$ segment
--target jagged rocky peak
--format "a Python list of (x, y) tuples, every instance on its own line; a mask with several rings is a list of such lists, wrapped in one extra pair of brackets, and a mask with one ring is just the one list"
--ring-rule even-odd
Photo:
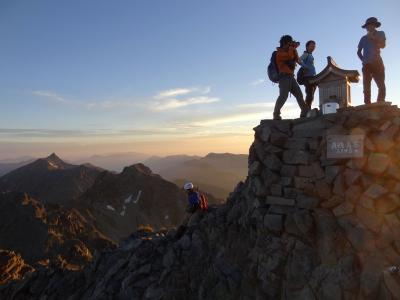
[(60, 157), (55, 154), (57, 153), (53, 153), (48, 156), (44, 158), (39, 159), (38, 161), (41, 162), (45, 162), (47, 165), (49, 169), (64, 169), (69, 168), (74, 166), (74, 165), (67, 163), (60, 158)]

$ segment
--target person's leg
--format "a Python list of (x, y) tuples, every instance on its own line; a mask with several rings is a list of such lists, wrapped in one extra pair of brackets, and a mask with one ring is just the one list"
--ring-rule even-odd
[(364, 64), (362, 69), (363, 77), (363, 84), (364, 102), (366, 104), (370, 104), (371, 102), (371, 83), (372, 77), (371, 73), (370, 66), (369, 64)]
[(277, 98), (274, 110), (273, 117), (275, 119), (281, 119), (280, 115), (281, 113), (281, 109), (286, 101), (287, 100), (290, 89), (290, 76), (284, 75), (280, 78), (279, 83), (279, 97)]
[(378, 89), (377, 103), (378, 102), (384, 102), (385, 100), (386, 95), (385, 76), (385, 68), (382, 60), (381, 60), (375, 64), (373, 69), (372, 76), (377, 85)]
[(305, 102), (309, 109), (311, 109), (312, 104), (314, 97), (315, 89), (315, 85), (308, 83), (305, 84), (305, 89), (306, 97)]
[(305, 117), (308, 111), (309, 111), (308, 107), (304, 101), (303, 94), (300, 87), (294, 77), (291, 77), (291, 87), (290, 91), (295, 97), (301, 110), (300, 118), (301, 117)]

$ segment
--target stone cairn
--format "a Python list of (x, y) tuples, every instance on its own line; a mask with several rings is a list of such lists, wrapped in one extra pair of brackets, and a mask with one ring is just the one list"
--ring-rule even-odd
[[(317, 245), (322, 266), (337, 264), (340, 256), (348, 254), (355, 255), (360, 273), (358, 294), (361, 299), (400, 299), (400, 281), (387, 270), (392, 266), (400, 266), (400, 110), (395, 106), (385, 103), (342, 109), (336, 114), (330, 114), (314, 118), (281, 121), (263, 120), (255, 129), (255, 140), (250, 150), (249, 165), (249, 186), (255, 197), (253, 204), (256, 209), (252, 212), (260, 221), (260, 215), (266, 228), (281, 235), (290, 234), (300, 236), (305, 233), (309, 238), (318, 237)], [(364, 135), (364, 156), (359, 158), (333, 159), (327, 158), (327, 139), (328, 135)], [(317, 224), (317, 232), (312, 232), (313, 219)], [(339, 238), (339, 232), (344, 234), (345, 240)], [(384, 288), (379, 288), (379, 284), (384, 284)]]

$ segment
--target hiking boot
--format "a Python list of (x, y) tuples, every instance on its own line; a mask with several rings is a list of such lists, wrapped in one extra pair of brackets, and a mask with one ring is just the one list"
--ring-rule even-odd
[(278, 114), (274, 113), (273, 116), (273, 120), (282, 120), (282, 116), (281, 118), (280, 114)]

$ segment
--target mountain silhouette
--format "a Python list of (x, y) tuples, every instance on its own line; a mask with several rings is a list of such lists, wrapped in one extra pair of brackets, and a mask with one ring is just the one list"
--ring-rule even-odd
[(103, 171), (101, 168), (93, 166), (89, 164), (75, 165), (65, 162), (54, 153), (45, 158), (40, 158), (5, 175), (0, 178), (0, 190), (5, 191), (16, 191), (25, 192), (44, 203), (52, 203), (68, 205), (71, 201), (81, 195), (91, 186), (98, 175)]

